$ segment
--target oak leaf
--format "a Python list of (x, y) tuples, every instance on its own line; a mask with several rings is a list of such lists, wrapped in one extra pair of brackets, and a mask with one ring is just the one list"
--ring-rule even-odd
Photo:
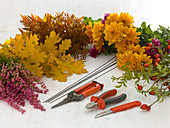
[(66, 54), (66, 52), (71, 46), (71, 40), (69, 39), (64, 40), (61, 44), (57, 45), (61, 40), (61, 37), (60, 39), (58, 34), (57, 36), (56, 34), (53, 30), (50, 34), (50, 36), (46, 36), (46, 39), (44, 44), (40, 44), (39, 48), (40, 48), (41, 51), (48, 53), (47, 56), (46, 62), (42, 63), (41, 65), (43, 68), (43, 70), (47, 77), (49, 77), (53, 76), (53, 79), (56, 80), (61, 81), (65, 81), (67, 80), (67, 76), (71, 75), (74, 73), (79, 74), (87, 72), (86, 68), (85, 70), (84, 67), (86, 65), (82, 64), (85, 62), (81, 60), (76, 61), (70, 54)]
[(20, 62), (24, 64), (24, 66), (32, 72), (33, 72), (35, 76), (37, 76), (42, 77), (43, 73), (42, 68), (40, 65), (41, 63), (45, 61), (46, 56), (45, 52), (41, 52), (36, 49), (36, 48), (38, 44), (37, 40), (38, 41), (39, 40), (37, 36), (38, 35), (30, 35), (28, 38), (27, 34), (22, 34), (24, 35), (17, 34), (15, 38), (10, 38), (10, 40), (6, 40), (3, 46), (5, 46), (2, 49), (4, 54), (10, 57), (17, 58), (21, 61)]

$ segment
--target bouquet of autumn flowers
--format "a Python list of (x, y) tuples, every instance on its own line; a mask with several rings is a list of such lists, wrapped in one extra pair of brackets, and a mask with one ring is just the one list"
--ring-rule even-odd
[[(7, 57), (2, 54), (0, 54), (0, 100), (4, 100), (6, 102), (11, 106), (22, 113), (26, 112), (25, 111), (25, 109), (21, 108), (25, 106), (25, 99), (29, 101), (30, 104), (34, 106), (34, 108), (39, 109), (42, 111), (45, 111), (45, 109), (41, 104), (40, 100), (38, 98), (38, 93), (42, 93), (46, 94), (48, 91), (48, 90), (44, 82), (39, 82), (40, 80), (40, 78), (36, 77), (22, 65), (18, 63), (18, 60), (10, 58)], [(37, 85), (39, 84), (41, 86), (41, 90)]]
[(142, 63), (140, 62), (146, 63), (150, 65), (152, 64), (152, 59), (144, 53), (145, 51), (144, 47), (141, 47), (141, 45), (139, 45), (139, 38), (140, 32), (137, 32), (137, 28), (134, 27), (132, 23), (134, 22), (133, 17), (127, 13), (123, 13), (123, 11), (120, 15), (117, 13), (106, 13), (104, 17), (104, 19), (100, 20), (94, 21), (87, 17), (83, 20), (88, 24), (86, 28), (86, 32), (90, 39), (91, 43), (92, 45), (93, 43), (93, 48), (88, 52), (90, 52), (90, 56), (95, 57), (100, 53), (103, 52), (106, 54), (109, 54), (113, 52), (118, 53), (116, 54), (117, 60), (118, 60), (117, 65), (119, 68), (126, 64), (128, 62), (130, 62), (131, 68), (131, 70), (138, 69), (138, 70), (142, 70)]
[[(169, 64), (170, 36), (170, 32), (169, 28), (164, 28), (166, 27), (161, 26), (155, 31), (151, 31), (150, 25), (147, 26), (144, 21), (139, 28), (135, 28), (132, 23), (134, 22), (133, 17), (128, 14), (130, 13), (125, 13), (121, 12), (119, 16), (118, 13), (105, 13), (104, 19), (92, 20), (92, 18), (84, 18), (86, 24), (87, 24), (86, 28), (86, 32), (90, 39), (91, 43), (93, 47), (89, 52), (91, 57), (95, 57), (99, 54), (103, 52), (107, 55), (113, 52), (116, 53), (117, 60), (117, 64), (118, 68), (125, 71), (120, 77), (116, 77), (112, 76), (113, 81), (117, 80), (118, 85), (114, 86), (118, 88), (122, 86), (127, 87), (127, 81), (134, 79), (137, 91), (145, 96), (149, 95), (153, 95), (157, 96), (157, 100), (150, 104), (151, 105), (143, 104), (141, 107), (141, 109), (149, 111), (154, 104), (159, 101), (162, 102), (166, 96), (170, 96), (169, 73)], [(151, 84), (150, 80), (155, 81)], [(143, 81), (143, 84), (140, 82)]]

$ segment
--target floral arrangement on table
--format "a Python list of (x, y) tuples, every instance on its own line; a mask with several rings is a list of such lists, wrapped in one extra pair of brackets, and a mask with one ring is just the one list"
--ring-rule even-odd
[[(48, 90), (44, 82), (39, 82), (41, 77), (45, 74), (48, 78), (53, 77), (53, 80), (57, 80), (63, 82), (67, 81), (67, 77), (74, 73), (79, 74), (88, 72), (86, 71), (83, 59), (85, 60), (88, 54), (92, 57), (96, 58), (99, 54), (104, 53), (107, 55), (111, 53), (116, 53), (118, 68), (125, 71), (122, 76), (117, 78), (112, 75), (112, 81), (117, 80), (119, 85), (115, 87), (127, 86), (127, 81), (130, 80), (135, 79), (136, 88), (138, 92), (146, 96), (149, 94), (157, 96), (159, 98), (150, 105), (143, 104), (141, 108), (148, 111), (152, 105), (158, 101), (162, 102), (165, 97), (170, 95), (169, 74), (169, 68), (170, 30), (161, 26), (156, 31), (152, 31), (149, 24), (148, 27), (144, 21), (139, 28), (134, 27), (133, 23), (134, 23), (133, 17), (127, 13), (109, 13), (105, 14), (104, 19), (93, 20), (92, 18), (84, 17), (78, 18), (73, 14), (63, 13), (58, 13), (54, 16), (50, 14), (45, 14), (44, 18), (40, 18), (39, 16), (31, 14), (31, 16), (27, 16), (21, 15), (22, 19), (21, 22), (24, 26), (24, 28), (19, 28), (21, 34), (16, 34), (16, 36), (7, 40), (1, 45), (0, 52), (1, 69), (0, 84), (0, 98), (24, 114), (25, 110), (21, 106), (25, 105), (24, 99), (27, 99), (34, 107), (43, 111), (45, 110), (38, 99), (38, 93), (47, 93)], [(87, 46), (92, 45), (93, 48), (89, 50)], [(142, 85), (138, 83), (142, 81), (146, 82)], [(150, 85), (150, 79), (155, 81)], [(38, 85), (41, 85), (42, 89), (38, 89)]]
[[(150, 25), (146, 26), (144, 21), (139, 28), (135, 28), (132, 24), (134, 18), (127, 13), (120, 13), (120, 15), (117, 13), (106, 13), (103, 19), (95, 20), (95, 21), (91, 18), (85, 17), (84, 20), (87, 25), (87, 29), (86, 34), (87, 32), (93, 47), (89, 52), (91, 56), (96, 58), (98, 54), (102, 53), (109, 54), (113, 52), (116, 53), (117, 61), (117, 65), (120, 69), (125, 71), (122, 76), (117, 78), (113, 76), (110, 78), (114, 81), (117, 80), (119, 85), (115, 86), (115, 87), (119, 88), (123, 86), (127, 87), (127, 81), (132, 79), (136, 80), (135, 82), (137, 91), (142, 94), (146, 96), (149, 94), (157, 96), (157, 100), (150, 105), (142, 104), (141, 109), (149, 111), (152, 105), (159, 101), (162, 102), (166, 96), (170, 96), (170, 90), (169, 79), (170, 69), (169, 65), (170, 61), (169, 57), (170, 43), (170, 32), (169, 28), (166, 28), (162, 26), (155, 31), (151, 31)], [(143, 81), (143, 85), (138, 84)], [(150, 80), (155, 81), (151, 84)]]

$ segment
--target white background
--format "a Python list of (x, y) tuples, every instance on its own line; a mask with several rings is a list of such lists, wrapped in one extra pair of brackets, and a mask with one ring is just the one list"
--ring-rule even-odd
[[(165, 101), (162, 103), (158, 103), (154, 106), (150, 112), (145, 112), (137, 108), (132, 109), (127, 111), (109, 115), (98, 119), (94, 119), (94, 116), (98, 113), (102, 111), (98, 109), (92, 110), (87, 110), (83, 107), (90, 101), (90, 97), (88, 97), (80, 102), (75, 102), (64, 105), (55, 109), (50, 109), (51, 105), (47, 104), (43, 104), (47, 110), (46, 112), (42, 112), (33, 108), (27, 101), (26, 104), (26, 111), (23, 115), (11, 107), (6, 103), (4, 101), (0, 101), (0, 128), (69, 128), (99, 128), (103, 127), (112, 128), (169, 128), (170, 126), (169, 121), (170, 121), (169, 117), (170, 109), (169, 110), (170, 102), (170, 98), (165, 98)], [(105, 13), (122, 12), (129, 12), (134, 18), (135, 23), (133, 24), (138, 27), (144, 21), (151, 25), (152, 29), (156, 29), (160, 24), (168, 28), (170, 20), (169, 13), (169, 0), (100, 0), (0, 0), (0, 43), (4, 43), (5, 40), (11, 37), (15, 37), (15, 34), (19, 33), (18, 27), (23, 27), (20, 21), (21, 19), (20, 14), (25, 15), (29, 15), (32, 13), (43, 17), (45, 13), (55, 14), (55, 12), (60, 12), (64, 11), (70, 13), (74, 13), (77, 17), (86, 16), (91, 17), (94, 19), (103, 18)], [(47, 95), (40, 95), (40, 100), (43, 101), (57, 92), (63, 89), (69, 85), (85, 75), (73, 75), (69, 77), (67, 82), (58, 82), (51, 79), (44, 77), (42, 79), (47, 85), (50, 91)], [(118, 89), (118, 94), (125, 93), (129, 96), (124, 103), (129, 102), (135, 100), (139, 100), (143, 103), (151, 104), (157, 97), (150, 96), (146, 98), (136, 92), (134, 81), (130, 81), (128, 84), (128, 88), (122, 88)], [(103, 92), (113, 88), (116, 83), (111, 81), (111, 76), (121, 76), (122, 71), (115, 69), (97, 80), (105, 85), (104, 89), (100, 92), (96, 94), (97, 96)], [(86, 64), (86, 68), (89, 72), (93, 70), (114, 56), (114, 54), (108, 56), (100, 55), (95, 59), (88, 56), (85, 63)]]

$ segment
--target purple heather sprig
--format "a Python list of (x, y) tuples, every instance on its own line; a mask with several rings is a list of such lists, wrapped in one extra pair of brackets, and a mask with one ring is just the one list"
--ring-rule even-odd
[[(25, 67), (18, 63), (12, 61), (11, 58), (6, 58), (7, 61), (8, 59), (8, 63), (1, 63), (0, 68), (0, 100), (4, 100), (6, 102), (11, 106), (22, 113), (26, 112), (25, 111), (25, 109), (21, 108), (25, 106), (25, 99), (29, 101), (30, 104), (34, 106), (34, 108), (40, 109), (41, 111), (45, 111), (45, 108), (41, 105), (41, 101), (38, 98), (38, 93), (42, 93), (46, 94), (48, 91), (48, 90), (44, 82), (39, 82), (40, 80), (40, 78), (33, 76), (33, 73), (32, 73), (26, 69), (25, 68)], [(37, 84), (41, 85), (41, 90), (38, 86), (37, 88)]]

